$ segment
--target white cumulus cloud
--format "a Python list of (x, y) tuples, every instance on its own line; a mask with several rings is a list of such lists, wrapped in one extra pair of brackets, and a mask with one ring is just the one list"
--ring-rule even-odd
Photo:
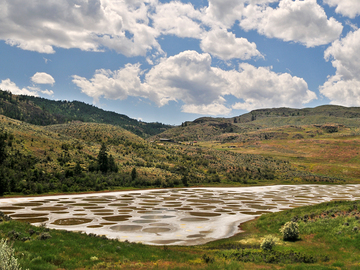
[(221, 59), (226, 60), (237, 58), (244, 60), (250, 59), (254, 57), (262, 57), (261, 53), (257, 49), (256, 44), (250, 42), (244, 38), (236, 38), (235, 34), (222, 29), (216, 29), (206, 33), (202, 39), (200, 45), (201, 49), (205, 52), (207, 52)]
[(81, 89), (83, 93), (93, 98), (96, 103), (97, 103), (100, 97), (103, 96), (108, 99), (118, 99), (122, 100), (126, 99), (129, 95), (134, 96), (141, 96), (141, 89), (142, 87), (139, 75), (141, 72), (139, 64), (131, 65), (133, 64), (127, 64), (125, 67), (119, 70), (115, 71), (101, 69), (96, 71), (95, 75), (92, 79), (88, 80), (86, 78), (75, 75), (73, 77), (73, 83), (77, 85)]
[(46, 73), (42, 72), (37, 72), (37, 73), (32, 76), (34, 77), (31, 77), (32, 82), (34, 82), (36, 84), (47, 84), (54, 85), (55, 81), (53, 77), (50, 75)]
[(0, 84), (0, 89), (5, 91), (9, 91), (13, 94), (18, 95), (25, 95), (34, 96), (38, 96), (37, 91), (34, 91), (29, 88), (20, 88), (13, 82), (8, 78), (9, 79), (2, 80)]
[(257, 5), (247, 5), (244, 11), (244, 19), (240, 21), (240, 26), (246, 30), (256, 30), (260, 33), (270, 38), (278, 38), (287, 41), (299, 42), (307, 47), (312, 47), (327, 44), (337, 39), (340, 35), (343, 28), (342, 24), (337, 21), (333, 18), (328, 18), (323, 8), (318, 4), (316, 0), (281, 0), (277, 8), (273, 8), (269, 6)]
[(332, 76), (320, 87), (320, 91), (322, 94), (330, 99), (332, 104), (336, 104), (348, 106), (360, 106), (360, 57), (359, 53), (360, 49), (360, 29), (353, 32), (349, 32), (347, 36), (342, 39), (336, 40), (325, 52), (325, 59), (332, 62), (332, 64), (336, 69), (336, 74)]
[(4, 40), (10, 45), (26, 50), (36, 51), (42, 53), (55, 53), (54, 47), (67, 48), (78, 48), (85, 51), (101, 51), (105, 46), (127, 56), (144, 55), (153, 48), (160, 49), (156, 39), (158, 32), (149, 25), (148, 11), (152, 5), (149, 1), (133, 1), (91, 0), (60, 0), (38, 1), (12, 0), (2, 0), (0, 4), (0, 39)]
[(55, 93), (51, 90), (43, 90), (37, 87), (31, 86), (21, 88), (16, 85), (17, 84), (13, 82), (8, 78), (6, 79), (1, 81), (0, 85), (0, 89), (6, 91), (10, 91), (12, 94), (17, 95), (18, 95), (39, 96), (39, 92), (40, 93), (51, 96)]
[(327, 4), (332, 7), (336, 7), (335, 11), (338, 13), (351, 18), (355, 18), (356, 16), (360, 15), (360, 1), (354, 0), (323, 0), (324, 3)]
[(299, 108), (317, 98), (316, 94), (308, 89), (308, 86), (304, 79), (285, 73), (278, 74), (274, 72), (269, 68), (261, 67), (257, 68), (249, 64), (242, 63), (239, 67), (239, 72), (232, 72), (228, 73), (229, 79), (232, 83), (232, 87), (230, 93), (239, 99), (243, 99), (243, 102), (239, 102), (233, 105), (233, 109), (239, 109), (252, 110), (257, 108), (276, 107), (295, 107)]
[[(243, 109), (250, 110), (256, 108), (272, 106), (276, 107), (281, 106), (300, 107), (316, 98), (316, 94), (308, 89), (307, 83), (303, 79), (287, 74), (278, 74), (267, 68), (257, 68), (249, 64), (241, 64), (239, 70), (233, 70), (227, 71), (211, 66), (211, 56), (207, 53), (199, 53), (195, 51), (186, 51), (165, 59), (146, 73), (144, 78), (141, 82), (140, 76), (142, 72), (139, 65), (127, 65), (122, 69), (115, 71), (98, 70), (91, 80), (74, 75), (73, 82), (85, 93), (97, 101), (100, 96), (111, 99), (124, 99), (128, 96), (141, 96), (154, 102), (159, 106), (167, 105), (170, 101), (183, 102), (182, 110), (183, 112), (207, 115), (225, 115), (230, 113), (232, 109)], [(230, 95), (234, 96), (240, 100), (237, 104), (230, 104), (225, 98)]]
[(199, 20), (203, 15), (200, 11), (195, 9), (191, 3), (186, 4), (176, 1), (156, 6), (156, 11), (151, 17), (153, 21), (154, 28), (158, 30), (161, 34), (168, 35), (175, 35), (179, 37), (187, 37), (198, 38), (204, 30), (202, 28), (201, 24)]

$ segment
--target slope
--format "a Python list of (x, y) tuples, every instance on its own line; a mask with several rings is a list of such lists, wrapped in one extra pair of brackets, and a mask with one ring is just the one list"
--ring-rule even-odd
[(105, 111), (94, 106), (78, 101), (55, 101), (37, 97), (20, 95), (14, 95), (9, 92), (0, 90), (0, 114), (25, 122), (37, 125), (50, 125), (67, 123), (73, 121), (100, 123), (110, 124), (120, 126), (144, 138), (157, 134), (171, 128), (171, 126), (158, 123), (149, 123), (141, 122), (124, 115), (113, 112)]

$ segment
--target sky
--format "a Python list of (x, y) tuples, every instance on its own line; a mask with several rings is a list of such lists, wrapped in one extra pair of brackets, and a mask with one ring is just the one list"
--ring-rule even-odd
[(14, 94), (32, 95), (54, 100), (82, 101), (108, 111), (114, 111), (145, 122), (159, 122), (175, 125), (204, 116), (221, 117), (234, 117), (255, 109), (280, 107), (303, 108), (329, 104), (360, 107), (360, 19), (360, 0), (158, 0), (0, 0), (0, 89), (10, 91)]

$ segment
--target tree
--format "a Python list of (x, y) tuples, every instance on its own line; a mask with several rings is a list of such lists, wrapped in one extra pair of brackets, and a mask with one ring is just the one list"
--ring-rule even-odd
[(105, 143), (102, 143), (98, 156), (97, 160), (98, 162), (98, 167), (101, 172), (106, 173), (108, 170), (109, 169), (107, 149)]
[(0, 166), (4, 162), (7, 156), (6, 149), (6, 141), (5, 141), (7, 138), (7, 134), (2, 131), (0, 131)]
[(132, 172), (131, 173), (131, 179), (134, 181), (137, 177), (137, 173), (136, 168), (133, 168)]
[(116, 164), (114, 159), (112, 155), (110, 155), (108, 159), (108, 167), (109, 171), (114, 172), (118, 172), (118, 166)]

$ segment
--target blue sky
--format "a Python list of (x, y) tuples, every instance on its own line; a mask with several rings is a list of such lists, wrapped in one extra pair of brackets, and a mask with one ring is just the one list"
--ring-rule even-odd
[(15, 94), (33, 95), (56, 100), (79, 100), (147, 122), (161, 122), (175, 125), (204, 116), (230, 117), (242, 114), (254, 109), (280, 107), (304, 108), (327, 104), (360, 107), (360, 0), (194, 0), (184, 1), (138, 0), (55, 0), (39, 1), (17, 0), (0, 0), (0, 89), (10, 91)]

